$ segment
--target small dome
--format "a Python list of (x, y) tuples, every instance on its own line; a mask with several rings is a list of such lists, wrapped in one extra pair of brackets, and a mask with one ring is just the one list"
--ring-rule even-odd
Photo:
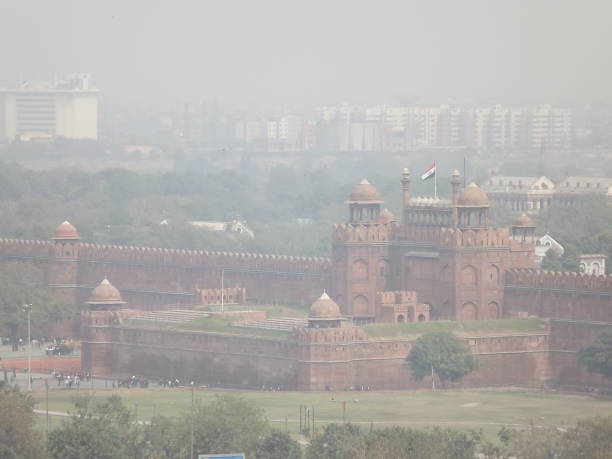
[(379, 218), (379, 222), (385, 224), (391, 223), (397, 221), (393, 214), (387, 209), (385, 208), (380, 213)]
[(489, 200), (487, 194), (479, 187), (473, 182), (472, 182), (462, 191), (458, 198), (458, 206), (469, 206), (480, 207), (489, 206)]
[(55, 231), (52, 239), (67, 240), (76, 240), (81, 239), (75, 227), (68, 221), (65, 221), (57, 227)]
[(324, 319), (338, 319), (342, 318), (339, 306), (328, 296), (326, 292), (324, 292), (321, 297), (314, 302), (310, 308), (309, 314), (309, 318)]
[(381, 202), (379, 193), (377, 189), (364, 178), (360, 183), (355, 186), (351, 192), (349, 199), (349, 202), (366, 202), (379, 203)]
[(119, 290), (115, 287), (105, 278), (98, 286), (94, 288), (87, 302), (89, 304), (122, 304), (126, 303), (122, 300)]
[(519, 227), (534, 227), (536, 226), (532, 219), (526, 214), (524, 213), (513, 222), (512, 226)]

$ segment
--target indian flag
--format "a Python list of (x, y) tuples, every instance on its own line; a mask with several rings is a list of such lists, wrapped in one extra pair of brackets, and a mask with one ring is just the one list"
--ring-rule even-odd
[(422, 174), (421, 179), (424, 181), (430, 178), (435, 176), (436, 170), (436, 164), (434, 160), (434, 163)]

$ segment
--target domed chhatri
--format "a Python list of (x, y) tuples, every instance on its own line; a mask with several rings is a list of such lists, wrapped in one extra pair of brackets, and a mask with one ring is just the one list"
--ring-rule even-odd
[(458, 198), (458, 206), (480, 207), (484, 207), (490, 205), (488, 197), (486, 193), (477, 185), (473, 181), (462, 191)]
[(364, 178), (360, 183), (355, 186), (351, 192), (348, 203), (382, 203), (379, 193), (375, 186), (371, 185), (368, 180)]
[(86, 303), (90, 305), (121, 305), (125, 304), (118, 289), (115, 287), (105, 278), (98, 286), (94, 288), (87, 302)]
[(392, 212), (385, 208), (381, 212), (379, 216), (379, 222), (383, 224), (389, 224), (387, 223), (397, 222), (397, 220), (393, 214)]
[(533, 221), (527, 214), (524, 213), (518, 217), (513, 223), (512, 226), (517, 227), (528, 227), (526, 228), (536, 227), (536, 225)]
[(310, 308), (309, 315), (309, 319), (315, 319), (322, 320), (320, 319), (333, 320), (339, 320), (342, 316), (339, 306), (330, 298), (326, 292), (324, 292), (319, 299), (314, 302)]
[(68, 221), (65, 221), (56, 228), (52, 239), (57, 240), (76, 240), (81, 239), (75, 227)]

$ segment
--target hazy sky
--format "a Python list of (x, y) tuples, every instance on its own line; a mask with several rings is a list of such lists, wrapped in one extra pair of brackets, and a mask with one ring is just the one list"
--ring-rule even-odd
[(21, 74), (30, 79), (52, 77), (54, 72), (90, 72), (109, 103), (123, 102), (155, 105), (183, 100), (216, 99), (221, 103), (265, 105), (350, 101), (374, 103), (400, 100), (526, 103), (588, 103), (612, 100), (612, 1), (606, 0), (395, 0), (239, 0), (202, 1), (82, 0), (0, 0), (0, 85), (14, 85)]

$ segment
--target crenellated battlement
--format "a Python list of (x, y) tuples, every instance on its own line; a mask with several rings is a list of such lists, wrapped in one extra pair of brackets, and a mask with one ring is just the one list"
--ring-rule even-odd
[(343, 223), (334, 225), (332, 236), (332, 240), (335, 242), (385, 242), (389, 241), (392, 229), (395, 225), (392, 223), (381, 223), (369, 225), (359, 225)]
[(297, 270), (309, 272), (319, 272), (327, 270), (331, 264), (330, 258), (320, 257), (306, 257), (247, 253), (173, 249), (109, 245), (82, 243), (80, 247), (80, 259), (86, 259), (107, 260), (115, 262), (156, 264), (163, 265), (203, 265), (222, 268), (247, 267), (254, 269), (281, 271), (293, 271)]
[(474, 229), (456, 229), (445, 227), (422, 225), (424, 226), (405, 225), (394, 228), (393, 239), (399, 241), (405, 241), (424, 242), (451, 248), (482, 247), (508, 247), (510, 238), (508, 229), (504, 228)]
[(559, 272), (525, 268), (515, 268), (506, 270), (505, 277), (505, 282), (507, 286), (520, 287), (527, 287), (553, 289), (564, 290), (583, 290), (592, 292), (599, 291), (607, 292), (612, 291), (612, 275), (596, 275), (572, 272)]
[(417, 296), (416, 292), (412, 291), (382, 291), (377, 293), (377, 302), (382, 305), (407, 304), (416, 304), (417, 300)]
[(36, 255), (41, 256), (48, 256), (53, 243), (51, 241), (33, 240), (0, 238), (0, 252), (3, 254), (13, 254), (23, 256), (32, 256)]

